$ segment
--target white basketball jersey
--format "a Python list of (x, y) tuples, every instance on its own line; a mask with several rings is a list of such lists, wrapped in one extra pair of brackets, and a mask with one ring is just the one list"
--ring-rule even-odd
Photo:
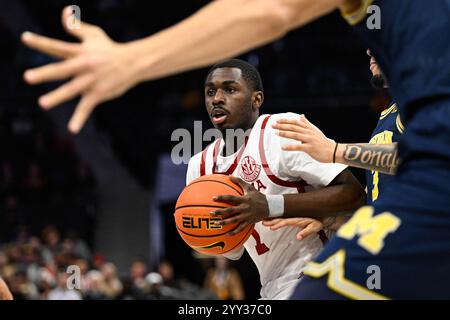
[[(225, 142), (221, 139), (214, 142), (190, 160), (187, 175), (187, 183), (205, 174), (220, 173), (236, 176), (251, 184), (259, 191), (265, 194), (284, 194), (305, 192), (328, 185), (347, 166), (336, 164), (324, 164), (316, 161), (304, 152), (289, 152), (281, 150), (281, 145), (293, 141), (278, 137), (271, 126), (277, 119), (298, 117), (299, 115), (290, 113), (271, 115), (263, 115), (259, 117), (244, 145), (232, 156), (224, 157), (220, 156)], [(300, 241), (296, 239), (296, 234), (300, 231), (298, 227), (286, 227), (273, 231), (259, 223), (255, 225), (254, 231), (244, 246), (259, 270), (262, 288), (261, 293), (261, 299), (288, 299), (300, 280), (304, 266), (315, 257), (322, 248), (327, 237), (323, 231), (318, 234), (312, 235)]]

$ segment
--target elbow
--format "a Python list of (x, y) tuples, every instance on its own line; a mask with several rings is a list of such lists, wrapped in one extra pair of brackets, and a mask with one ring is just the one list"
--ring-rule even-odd
[(366, 205), (367, 201), (367, 196), (363, 189), (362, 191), (359, 198), (358, 199), (355, 206), (355, 209), (357, 209), (365, 205)]
[(367, 196), (364, 190), (360, 185), (357, 189), (356, 187), (354, 191), (353, 190), (353, 195), (351, 203), (352, 203), (352, 210), (355, 210), (365, 205), (366, 203), (366, 196)]
[(347, 212), (352, 212), (358, 209), (366, 204), (366, 194), (364, 190), (359, 183), (357, 184), (344, 185), (341, 190), (341, 194), (340, 196), (343, 201), (342, 205), (343, 205), (342, 211)]

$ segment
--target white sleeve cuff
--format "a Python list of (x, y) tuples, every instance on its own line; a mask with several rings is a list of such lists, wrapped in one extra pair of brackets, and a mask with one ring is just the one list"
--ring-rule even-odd
[(222, 255), (223, 256), (228, 259), (233, 260), (239, 260), (242, 256), (245, 250), (243, 246), (240, 246), (240, 247)]
[(283, 215), (284, 213), (284, 196), (282, 195), (266, 195), (269, 211), (269, 217), (272, 218), (279, 217)]

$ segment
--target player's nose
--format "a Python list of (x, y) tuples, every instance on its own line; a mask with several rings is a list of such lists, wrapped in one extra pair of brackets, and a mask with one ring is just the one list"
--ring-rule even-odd
[(225, 97), (222, 91), (223, 90), (217, 90), (213, 98), (213, 102), (212, 100), (213, 105), (225, 104)]

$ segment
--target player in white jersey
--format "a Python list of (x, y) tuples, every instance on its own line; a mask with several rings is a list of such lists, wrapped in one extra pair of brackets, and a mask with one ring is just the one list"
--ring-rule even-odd
[[(261, 220), (274, 217), (305, 217), (312, 213), (325, 217), (357, 208), (364, 200), (364, 192), (360, 184), (342, 164), (324, 164), (316, 161), (303, 152), (282, 152), (283, 139), (276, 135), (272, 125), (278, 119), (286, 117), (299, 117), (295, 114), (259, 115), (259, 107), (263, 104), (262, 82), (256, 69), (244, 61), (233, 59), (214, 66), (208, 74), (205, 85), (205, 101), (207, 110), (215, 127), (221, 131), (225, 139), (218, 139), (190, 160), (187, 175), (187, 183), (205, 174), (220, 173), (238, 177), (243, 180), (234, 180), (241, 184), (245, 192), (243, 198), (226, 195), (219, 196), (215, 201), (231, 203), (234, 207), (218, 210), (212, 214), (233, 214), (233, 217), (226, 219), (223, 223), (241, 223), (232, 233), (237, 233), (250, 223), (256, 223), (253, 234), (244, 245), (230, 254), (223, 254), (229, 259), (238, 259), (242, 255), (245, 247), (259, 270), (262, 285), (261, 294), (262, 299), (287, 299), (301, 278), (304, 266), (318, 254), (327, 238), (320, 220), (306, 219), (307, 224), (314, 233), (300, 241), (296, 239), (298, 228), (288, 227), (273, 231), (263, 225)], [(226, 133), (227, 129), (252, 129), (242, 140), (242, 145), (230, 148), (234, 141), (234, 136)]]

